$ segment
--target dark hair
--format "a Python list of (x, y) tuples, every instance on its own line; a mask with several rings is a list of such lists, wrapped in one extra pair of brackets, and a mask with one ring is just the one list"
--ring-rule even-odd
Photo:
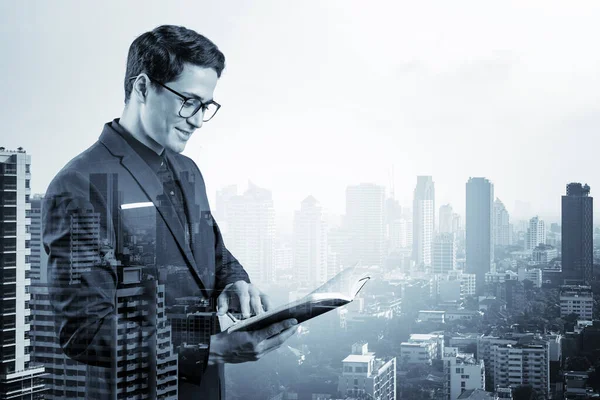
[(161, 82), (169, 82), (177, 78), (181, 73), (185, 63), (189, 63), (206, 68), (213, 68), (219, 78), (225, 66), (225, 57), (215, 44), (205, 37), (192, 30), (181, 26), (167, 25), (162, 25), (137, 37), (132, 43), (129, 49), (124, 85), (125, 93), (125, 103), (127, 103), (130, 97), (134, 80), (130, 78), (144, 73)]

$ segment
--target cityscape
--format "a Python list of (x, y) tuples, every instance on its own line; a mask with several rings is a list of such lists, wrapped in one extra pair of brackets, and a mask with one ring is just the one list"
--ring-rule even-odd
[[(252, 282), (268, 294), (276, 305), (288, 303), (308, 294), (346, 268), (355, 264), (372, 278), (351, 303), (302, 324), (299, 332), (276, 351), (254, 363), (226, 365), (226, 399), (304, 400), (399, 399), (584, 399), (600, 397), (600, 285), (598, 265), (600, 228), (593, 226), (593, 189), (583, 181), (564, 182), (564, 191), (557, 195), (559, 221), (546, 221), (533, 210), (526, 219), (511, 217), (499, 193), (494, 191), (494, 177), (464, 177), (465, 204), (437, 204), (435, 176), (419, 175), (411, 186), (412, 204), (400, 204), (394, 188), (360, 181), (345, 188), (345, 214), (334, 219), (317, 199), (308, 193), (289, 217), (292, 232), (284, 232), (278, 225), (272, 191), (249, 182), (244, 191), (236, 185), (221, 186), (212, 203), (212, 215), (218, 223), (228, 250), (242, 263)], [(181, 363), (181, 353), (202, 351), (215, 327), (207, 323), (212, 304), (198, 292), (172, 299), (165, 295), (168, 285), (186, 286), (189, 280), (187, 266), (172, 263), (169, 254), (161, 251), (162, 236), (153, 207), (116, 210), (122, 219), (135, 218), (141, 228), (117, 240), (101, 236), (111, 222), (92, 208), (72, 217), (68, 251), (78, 255), (77, 245), (94, 249), (93, 260), (74, 258), (66, 280), (72, 285), (95, 264), (121, 263), (116, 314), (152, 320), (158, 331), (152, 336), (133, 330), (125, 318), (107, 328), (114, 342), (119, 369), (114, 391), (119, 399), (142, 398), (177, 399), (177, 371), (191, 368)], [(44, 193), (31, 193), (31, 181), (36, 179), (36, 163), (24, 148), (0, 149), (0, 346), (0, 399), (71, 399), (102, 392), (97, 369), (68, 357), (61, 348), (54, 321), (49, 285), (48, 256), (42, 242)], [(89, 177), (105, 199), (112, 199), (114, 210), (124, 204), (116, 178), (107, 173)], [(202, 211), (196, 216), (201, 222), (212, 217)], [(121, 255), (117, 262), (107, 243)]]

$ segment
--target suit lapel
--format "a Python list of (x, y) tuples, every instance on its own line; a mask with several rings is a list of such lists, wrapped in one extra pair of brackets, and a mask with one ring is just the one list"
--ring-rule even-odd
[(185, 238), (185, 230), (178, 217), (175, 208), (168, 195), (164, 193), (164, 187), (156, 175), (148, 165), (129, 145), (121, 136), (106, 124), (100, 140), (108, 149), (113, 155), (121, 157), (121, 163), (130, 173), (138, 183), (141, 188), (156, 207), (177, 242), (189, 265), (192, 273), (201, 284), (206, 291), (208, 287), (204, 278), (199, 271), (196, 262), (189, 246)]
[[(185, 200), (184, 206), (189, 217), (189, 221), (192, 228), (190, 235), (192, 239), (192, 246), (194, 250), (194, 258), (202, 263), (201, 250), (196, 248), (195, 238), (198, 231), (204, 228), (204, 224), (202, 211), (201, 200), (199, 197), (200, 184), (196, 178), (192, 176), (189, 168), (171, 151), (167, 151), (166, 155), (167, 159), (171, 166), (176, 178), (181, 184), (182, 193)], [(212, 282), (209, 276), (210, 272), (207, 268), (203, 268), (197, 272), (202, 278), (205, 283)], [(204, 286), (211, 291), (212, 285)]]

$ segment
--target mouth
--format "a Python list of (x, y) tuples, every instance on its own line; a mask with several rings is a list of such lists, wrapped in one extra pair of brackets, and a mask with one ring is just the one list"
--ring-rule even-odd
[(187, 139), (188, 138), (192, 135), (193, 132), (189, 131), (186, 131), (178, 128), (174, 128), (180, 133), (180, 135)]

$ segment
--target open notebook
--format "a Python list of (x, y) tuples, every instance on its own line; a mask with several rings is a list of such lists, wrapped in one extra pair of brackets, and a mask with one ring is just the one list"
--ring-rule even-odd
[(295, 318), (300, 323), (310, 319), (341, 306), (350, 303), (370, 278), (364, 271), (358, 271), (356, 265), (345, 269), (311, 293), (295, 301), (272, 309), (266, 312), (237, 322), (228, 328), (227, 332), (259, 330), (277, 322), (290, 318)]

